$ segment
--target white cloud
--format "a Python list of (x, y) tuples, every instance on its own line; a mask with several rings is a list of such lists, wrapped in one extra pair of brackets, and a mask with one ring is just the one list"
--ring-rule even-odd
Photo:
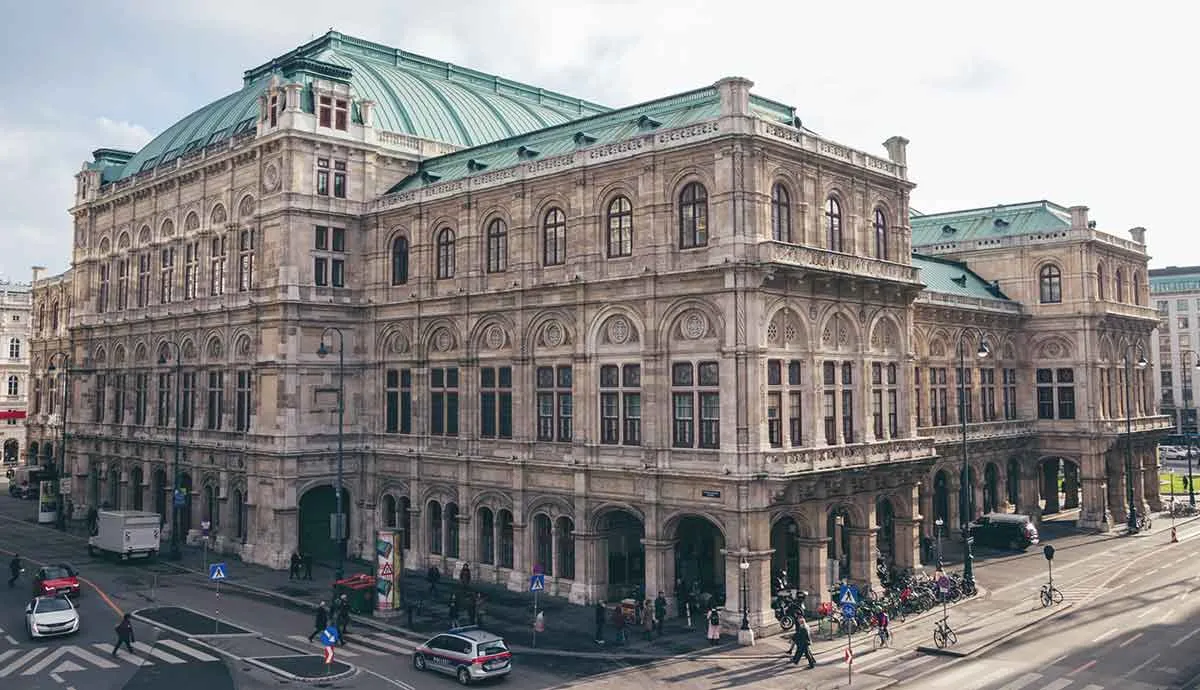
[(97, 132), (104, 142), (103, 147), (134, 151), (138, 151), (153, 138), (153, 134), (144, 127), (138, 124), (122, 121), (117, 121), (102, 116), (95, 120)]

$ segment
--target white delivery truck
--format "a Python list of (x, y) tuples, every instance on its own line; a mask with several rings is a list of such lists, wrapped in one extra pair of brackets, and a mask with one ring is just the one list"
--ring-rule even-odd
[(106, 554), (116, 555), (121, 560), (155, 557), (160, 547), (160, 530), (161, 520), (159, 514), (139, 511), (100, 511), (98, 515), (97, 533), (89, 538), (88, 547), (89, 555)]

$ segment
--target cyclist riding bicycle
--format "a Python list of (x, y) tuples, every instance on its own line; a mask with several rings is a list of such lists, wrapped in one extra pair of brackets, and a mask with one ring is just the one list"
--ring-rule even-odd
[(890, 618), (886, 612), (887, 611), (880, 610), (876, 615), (876, 626), (881, 639), (886, 640), (890, 638), (890, 629), (889, 631)]

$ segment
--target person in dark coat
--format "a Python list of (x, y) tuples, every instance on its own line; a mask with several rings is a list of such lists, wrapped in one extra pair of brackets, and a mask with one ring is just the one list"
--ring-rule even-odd
[(792, 640), (793, 654), (791, 660), (792, 665), (797, 665), (802, 657), (806, 658), (808, 662), (808, 668), (811, 669), (815, 667), (816, 661), (811, 651), (811, 635), (807, 624), (803, 619), (797, 622), (795, 630), (792, 635)]
[(345, 646), (351, 611), (347, 596), (344, 593), (341, 597), (335, 618), (335, 622), (338, 632), (340, 646)]
[(300, 555), (296, 552), (294, 550), (290, 557), (289, 580), (294, 580), (300, 578), (301, 559)]
[(430, 566), (427, 572), (426, 578), (430, 585), (430, 589), (429, 592), (431, 596), (437, 596), (438, 586), (441, 576), (440, 570), (435, 566)]
[(314, 558), (311, 553), (305, 553), (301, 555), (302, 564), (304, 571), (304, 580), (312, 580), (313, 578), (312, 573)]
[(655, 622), (655, 628), (658, 635), (662, 637), (663, 633), (664, 622), (667, 615), (667, 601), (664, 595), (660, 592), (657, 596), (654, 602)]
[(594, 616), (595, 630), (594, 641), (598, 644), (604, 644), (604, 627), (606, 616), (606, 609), (603, 601), (597, 601), (594, 607)]
[(13, 588), (20, 575), (24, 569), (19, 554), (15, 554), (10, 563), (10, 576), (8, 583), (9, 588)]
[(127, 650), (132, 654), (133, 650), (131, 645), (134, 641), (134, 633), (130, 614), (124, 614), (120, 623), (116, 626), (115, 631), (117, 635), (117, 640), (112, 652), (112, 656), (116, 656), (122, 644), (124, 644)]
[(448, 616), (451, 628), (458, 628), (460, 623), (459, 616), (459, 603), (457, 595), (451, 592), (448, 604)]
[(321, 601), (316, 611), (314, 619), (314, 631), (307, 637), (310, 642), (324, 630), (328, 627), (329, 619), (329, 611), (324, 601)]
[(463, 590), (469, 590), (471, 583), (471, 572), (469, 563), (464, 563), (462, 566), (459, 577), (460, 585)]

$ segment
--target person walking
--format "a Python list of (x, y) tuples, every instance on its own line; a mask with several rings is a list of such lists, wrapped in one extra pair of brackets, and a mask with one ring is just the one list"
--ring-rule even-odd
[(13, 588), (20, 575), (24, 570), (19, 554), (14, 554), (14, 555), (10, 563), (10, 577), (8, 581), (9, 588)]
[(464, 562), (459, 575), (460, 585), (464, 591), (470, 589), (471, 581), (471, 572), (469, 564), (470, 563)]
[(319, 635), (327, 628), (329, 621), (329, 611), (324, 601), (321, 601), (316, 611), (314, 619), (314, 629), (308, 638), (311, 643), (315, 637)]
[(806, 658), (808, 662), (808, 668), (811, 669), (815, 667), (816, 661), (811, 651), (811, 635), (807, 623), (804, 619), (799, 619), (792, 635), (792, 648), (788, 651), (792, 652), (791, 664), (797, 665), (802, 657)]
[(659, 592), (655, 600), (654, 605), (656, 624), (656, 632), (661, 637), (664, 631), (664, 622), (667, 616), (667, 600), (663, 594)]
[(720, 618), (719, 611), (715, 608), (711, 608), (707, 615), (707, 629), (706, 633), (710, 646), (715, 646), (719, 644), (720, 632)]
[(338, 645), (345, 647), (351, 613), (350, 606), (347, 595), (343, 594), (340, 598), (335, 617), (335, 623), (338, 633)]
[(130, 614), (126, 613), (120, 622), (115, 628), (117, 639), (112, 652), (112, 656), (117, 656), (119, 649), (123, 643), (129, 653), (133, 654), (132, 644), (134, 641), (134, 633)]
[(458, 628), (460, 623), (459, 616), (459, 604), (457, 595), (453, 591), (450, 595), (448, 605), (448, 616), (451, 628)]
[(435, 566), (430, 566), (427, 572), (426, 578), (430, 586), (429, 592), (431, 597), (436, 597), (438, 592), (438, 585), (441, 575), (440, 570)]
[(302, 564), (304, 571), (304, 575), (303, 579), (311, 581), (313, 578), (312, 572), (314, 561), (314, 556), (310, 553), (305, 553), (301, 555)]
[(300, 572), (302, 560), (299, 554), (295, 551), (293, 551), (290, 558), (289, 581), (301, 578), (300, 577), (301, 571)]
[(594, 640), (596, 644), (604, 645), (604, 626), (606, 615), (606, 609), (603, 601), (597, 601), (594, 607), (594, 617), (595, 631)]
[(653, 633), (656, 627), (656, 609), (651, 604), (650, 600), (646, 599), (643, 604), (643, 615), (642, 626), (645, 638), (648, 642), (653, 639)]
[(625, 644), (627, 640), (625, 612), (622, 607), (619, 605), (613, 608), (612, 620), (612, 624), (616, 631), (615, 642), (618, 644)]

